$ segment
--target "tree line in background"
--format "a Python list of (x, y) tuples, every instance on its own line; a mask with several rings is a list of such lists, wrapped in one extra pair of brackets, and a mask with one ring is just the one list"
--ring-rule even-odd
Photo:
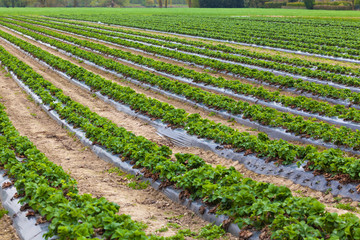
[(132, 6), (136, 5), (146, 7), (155, 7), (157, 6), (162, 7), (166, 7), (169, 5), (177, 4), (175, 5), (181, 4), (186, 5), (188, 1), (184, 0), (0, 0), (0, 7), (121, 7)]
[[(164, 8), (176, 6), (183, 6), (207, 8), (254, 8), (269, 7), (273, 8), (280, 7), (286, 2), (279, 2), (271, 0), (0, 0), (0, 7), (157, 7)], [(289, 3), (302, 3), (306, 8), (310, 9), (314, 8), (315, 0), (288, 0)], [(360, 0), (352, 0), (348, 3), (352, 3), (353, 10), (356, 5), (360, 5)]]
[[(0, 7), (155, 7), (164, 8), (177, 6), (182, 7), (188, 6), (194, 8), (245, 8), (280, 8), (285, 5), (294, 6), (302, 6), (311, 9), (317, 7), (317, 9), (322, 9), (314, 5), (320, 3), (313, 0), (289, 0), (286, 2), (280, 2), (272, 0), (0, 0)], [(335, 3), (346, 3), (353, 9), (360, 9), (360, 0), (350, 0), (349, 2), (339, 1), (331, 2), (336, 8)]]
[(243, 8), (244, 6), (244, 0), (199, 0), (199, 6), (202, 8)]
[(146, 7), (167, 7), (175, 4), (176, 5), (186, 4), (190, 7), (213, 8), (233, 8), (252, 7), (256, 7), (256, 4), (248, 4), (251, 2), (262, 1), (264, 0), (0, 0), (0, 7), (121, 7), (132, 6), (136, 5)]

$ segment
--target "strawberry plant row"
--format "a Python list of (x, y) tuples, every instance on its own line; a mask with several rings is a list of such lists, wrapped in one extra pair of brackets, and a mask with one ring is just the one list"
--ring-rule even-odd
[[(144, 28), (125, 26), (117, 24), (113, 24), (98, 22), (98, 24), (111, 26), (115, 27), (131, 29), (137, 31), (144, 31), (157, 33), (171, 35), (188, 38), (192, 38), (207, 41), (217, 42), (222, 43), (226, 43), (243, 46), (259, 48), (279, 52), (283, 52), (293, 54), (313, 57), (327, 59), (335, 61), (347, 62), (352, 63), (360, 63), (360, 60), (349, 58), (345, 58), (338, 54), (335, 56), (328, 55), (324, 55), (319, 53), (315, 53), (297, 50), (298, 51), (284, 48), (276, 47), (272, 47), (264, 45), (252, 44), (242, 42), (238, 42), (230, 40), (223, 40), (218, 38), (214, 38), (192, 35), (184, 33), (183, 34), (179, 33), (172, 32), (166, 31), (156, 30)], [(94, 23), (91, 20), (90, 23)], [(88, 20), (84, 22), (89, 22)]]
[(281, 104), (286, 107), (297, 108), (300, 110), (312, 113), (316, 113), (330, 117), (334, 117), (335, 116), (341, 119), (348, 120), (355, 122), (360, 121), (359, 111), (353, 108), (348, 109), (341, 105), (332, 106), (326, 103), (313, 100), (302, 96), (292, 97), (278, 94), (280, 93), (269, 91), (261, 87), (255, 87), (249, 84), (245, 84), (237, 80), (227, 80), (221, 77), (217, 78), (205, 73), (201, 73), (178, 66), (137, 55), (117, 49), (113, 49), (100, 44), (78, 39), (73, 37), (64, 35), (56, 32), (29, 25), (18, 24), (29, 29), (35, 31), (63, 40), (68, 43), (68, 42), (109, 55), (129, 61), (138, 64), (152, 68), (152, 69), (185, 78), (190, 79), (197, 83), (202, 83), (220, 88), (225, 88), (240, 94), (253, 96), (259, 99), (271, 102), (273, 101)]
[[(244, 164), (250, 170), (260, 174), (280, 176), (287, 178), (294, 182), (318, 191), (326, 193), (330, 190), (332, 194), (350, 198), (356, 201), (360, 199), (360, 196), (356, 182), (349, 181), (348, 183), (343, 183), (342, 179), (332, 178), (330, 179), (324, 175), (318, 175), (318, 171), (310, 171), (304, 172), (303, 167), (306, 164), (299, 164), (297, 169), (296, 163), (281, 166), (267, 161), (266, 159), (252, 155), (248, 157), (248, 152), (234, 152), (234, 149), (229, 148), (222, 146), (216, 142), (190, 135), (183, 129), (173, 129), (163, 122), (154, 119), (137, 110), (132, 110), (129, 106), (108, 97), (99, 92), (95, 91), (95, 95), (101, 100), (114, 106), (117, 110), (138, 118), (154, 126), (159, 134), (168, 138), (174, 143), (179, 146), (196, 147), (211, 151), (220, 156)], [(74, 84), (91, 93), (93, 90), (87, 85), (55, 69), (49, 65), (25, 52), (26, 54), (46, 67), (53, 70), (60, 76), (64, 77)], [(115, 157), (108, 157), (108, 154), (101, 154), (100, 157), (117, 165), (127, 172), (129, 172), (127, 167), (123, 168), (123, 164)], [(169, 95), (177, 100), (177, 96), (134, 80), (129, 81), (139, 85), (153, 90), (162, 94)], [(101, 153), (102, 149), (92, 145), (85, 139), (83, 143), (89, 145), (96, 154)], [(167, 194), (173, 192), (163, 189), (164, 193), (172, 199), (178, 199), (178, 197), (174, 197), (173, 194)], [(230, 225), (229, 229), (234, 235), (238, 234), (237, 230)], [(83, 135), (73, 130), (81, 140)], [(194, 104), (196, 106), (204, 108), (203, 105)], [(223, 116), (224, 112), (215, 111)], [(157, 184), (150, 184), (157, 189)], [(221, 215), (216, 221), (220, 223)], [(192, 205), (184, 205), (191, 209)], [(61, 122), (61, 124), (67, 126), (67, 123)], [(178, 100), (184, 101), (183, 97)], [(196, 209), (202, 206), (197, 205)], [(202, 215), (207, 221), (208, 218)], [(85, 59), (84, 63), (89, 63)], [(107, 71), (100, 67), (99, 69)], [(258, 125), (254, 127), (261, 128)], [(216, 220), (209, 220), (212, 222)]]
[(315, 83), (293, 78), (288, 76), (276, 76), (274, 73), (252, 69), (238, 65), (234, 65), (229, 63), (225, 63), (216, 60), (203, 58), (198, 56), (190, 55), (162, 48), (140, 44), (140, 43), (131, 42), (117, 38), (113, 38), (98, 34), (86, 32), (67, 27), (63, 27), (66, 31), (76, 33), (88, 37), (92, 37), (114, 43), (129, 47), (132, 47), (164, 56), (187, 62), (194, 63), (199, 65), (206, 66), (219, 71), (223, 71), (247, 78), (254, 79), (261, 82), (265, 82), (275, 86), (279, 86), (289, 88), (294, 88), (300, 91), (308, 92), (320, 96), (329, 98), (345, 100), (356, 104), (360, 104), (360, 93), (352, 92), (347, 89), (338, 89), (334, 87)]
[[(314, 70), (306, 68), (299, 68), (294, 66), (281, 64), (282, 63), (271, 62), (235, 55), (218, 51), (214, 51), (207, 48), (200, 48), (187, 45), (161, 41), (136, 35), (130, 35), (91, 28), (87, 28), (86, 26), (77, 27), (72, 24), (70, 29), (77, 29), (77, 30), (100, 34), (102, 36), (108, 36), (136, 41), (138, 43), (152, 44), (153, 47), (161, 46), (162, 48), (173, 49), (177, 51), (183, 51), (183, 53), (193, 53), (201, 57), (210, 57), (210, 58), (218, 61), (222, 59), (228, 61), (233, 64), (240, 63), (245, 64), (244, 67), (254, 68), (259, 67), (261, 68), (257, 70), (267, 71), (267, 69), (278, 71), (277, 74), (283, 75), (287, 72), (292, 74), (290, 76), (297, 78), (301, 78), (301, 76), (308, 78), (307, 80), (312, 81), (311, 78), (318, 79), (320, 84), (330, 84), (327, 82), (332, 82), (343, 85), (360, 87), (360, 82), (359, 78), (355, 78), (350, 76), (346, 76), (334, 73), (330, 73), (319, 70)], [(47, 21), (46, 23), (27, 20), (28, 22), (57, 29), (58, 27), (61, 29), (65, 27), (70, 25), (66, 24), (67, 25), (52, 22), (50, 25)], [(355, 89), (356, 91), (360, 91), (360, 89)], [(133, 34), (138, 34), (134, 32)]]
[[(252, 44), (290, 50), (343, 58), (354, 59), (359, 59), (358, 40), (337, 40), (334, 42), (328, 37), (319, 37), (316, 39), (313, 37), (301, 36), (305, 30), (300, 30), (293, 32), (294, 26), (290, 25), (286, 28), (276, 26), (280, 23), (268, 23), (269, 18), (261, 22), (257, 21), (252, 21), (248, 19), (214, 18), (209, 19), (205, 17), (191, 17), (195, 19), (184, 21), (182, 17), (168, 16), (142, 16), (141, 20), (137, 16), (97, 15), (95, 16), (59, 15), (63, 18), (85, 20), (96, 22), (100, 21), (105, 23), (118, 24), (125, 26), (157, 30), (168, 32), (172, 32), (210, 38), (233, 41), (241, 43)], [(334, 35), (339, 35), (341, 30), (338, 28), (334, 29), (326, 28), (327, 32), (323, 35), (330, 35), (329, 32), (335, 32)], [(312, 28), (319, 29), (313, 26), (310, 28), (306, 27), (306, 31), (311, 31)], [(287, 32), (282, 34), (278, 30)], [(258, 30), (260, 25), (262, 30)], [(288, 33), (289, 29), (292, 33)]]
[[(218, 31), (231, 22), (238, 26), (234, 28), (226, 28), (225, 31), (234, 33), (241, 28), (254, 29), (255, 32), (259, 30), (253, 25), (246, 25), (240, 24), (245, 22), (247, 23), (251, 22), (254, 24), (272, 24), (276, 28), (272, 28), (267, 25), (262, 32), (272, 34), (276, 33), (279, 35), (285, 35), (284, 32), (279, 31), (277, 24), (287, 24), (288, 28), (280, 29), (283, 31), (291, 31), (291, 34), (298, 35), (315, 37), (320, 34), (327, 34), (323, 35), (330, 40), (338, 39), (341, 40), (353, 40), (358, 41), (358, 37), (359, 33), (355, 32), (350, 32), (347, 30), (356, 30), (359, 24), (355, 21), (339, 21), (339, 19), (334, 20), (334, 19), (329, 20), (324, 19), (286, 18), (261, 17), (239, 18), (232, 18), (226, 17), (210, 18), (206, 16), (191, 16), (189, 17), (196, 20), (181, 26), (187, 28), (187, 24), (198, 24), (197, 20), (203, 21), (202, 28), (211, 28), (212, 23), (207, 20), (221, 21), (218, 27)], [(144, 24), (151, 24), (152, 19), (156, 18), (159, 20), (168, 18), (170, 20), (169, 24), (175, 23), (171, 21), (176, 19), (177, 21), (181, 18), (179, 22), (185, 22), (185, 20), (179, 16), (162, 16), (160, 15), (146, 16), (150, 21), (148, 22), (143, 22), (136, 16), (131, 16), (127, 18), (129, 16), (111, 16), (102, 14), (92, 15), (82, 15), (82, 16), (74, 14), (70, 19), (74, 20), (75, 19), (84, 20), (85, 18), (92, 19), (99, 19), (96, 21), (92, 21), (101, 24), (108, 24), (104, 20), (109, 20), (112, 18), (114, 25), (116, 20), (124, 17), (129, 20), (136, 20)], [(64, 19), (65, 14), (57, 14), (46, 18), (57, 18)], [(307, 27), (308, 32), (301, 31), (299, 30), (303, 27)], [(338, 42), (343, 47), (347, 46), (344, 42)], [(309, 25), (309, 20), (313, 22)], [(287, 37), (291, 38), (294, 36), (289, 36)], [(294, 21), (295, 19), (301, 21)], [(162, 23), (160, 26), (166, 24)], [(215, 31), (213, 27), (212, 31)]]
[[(122, 74), (123, 76), (138, 80), (157, 86), (163, 89), (185, 97), (196, 102), (201, 103), (213, 108), (226, 110), (234, 115), (241, 114), (246, 118), (272, 127), (281, 127), (297, 134), (306, 134), (305, 136), (317, 139), (321, 138), (326, 142), (331, 142), (337, 145), (342, 145), (346, 147), (350, 147), (357, 151), (357, 138), (359, 138), (359, 132), (344, 127), (338, 128), (323, 122), (317, 122), (313, 120), (305, 120), (298, 116), (296, 117), (288, 113), (282, 113), (270, 108), (257, 105), (251, 105), (245, 102), (238, 101), (226, 96), (214, 94), (189, 85), (160, 76), (148, 73), (125, 66), (111, 59), (107, 59), (99, 55), (85, 51), (50, 38), (35, 34), (31, 32), (29, 34), (38, 39), (78, 56), (104, 67)], [(43, 61), (44, 56), (36, 56)], [(8, 40), (13, 38), (7, 34), (4, 37), (8, 36)]]
[[(201, 158), (190, 154), (175, 154), (176, 161), (171, 160), (172, 150), (164, 146), (161, 147), (142, 137), (138, 137), (122, 128), (118, 127), (110, 121), (99, 116), (80, 104), (73, 101), (62, 93), (62, 91), (45, 80), (28, 66), (0, 48), (0, 59), (3, 64), (18, 77), (42, 99), (44, 104), (48, 105), (64, 119), (85, 132), (86, 136), (96, 144), (102, 146), (125, 159), (132, 160), (137, 167), (143, 167), (145, 172), (157, 179), (166, 180), (168, 184), (173, 184), (186, 190), (185, 196), (189, 196), (193, 199), (200, 199), (207, 203), (216, 206), (215, 211), (219, 214), (228, 214), (240, 228), (248, 226), (258, 229), (269, 229), (272, 239), (284, 238), (303, 237), (323, 238), (327, 237), (344, 239), (357, 238), (360, 226), (360, 220), (352, 214), (339, 215), (325, 211), (325, 207), (315, 199), (296, 197), (292, 196), (290, 190), (285, 187), (278, 187), (273, 184), (258, 182), (245, 178), (233, 168), (225, 168), (220, 166), (214, 167), (205, 163)], [(135, 235), (131, 236), (122, 235), (112, 236), (112, 238), (131, 239), (148, 239), (138, 230)], [(123, 235), (125, 231), (120, 230), (116, 224), (105, 219), (111, 228), (117, 228), (115, 232)], [(131, 228), (128, 221), (126, 226), (128, 232)], [(82, 206), (76, 210), (80, 211), (86, 206)], [(152, 235), (149, 239), (159, 239)], [(307, 229), (300, 232), (296, 229)], [(63, 191), (60, 191), (59, 195), (63, 195)], [(97, 217), (91, 221), (97, 221)]]
[[(27, 205), (35, 211), (39, 213), (43, 218), (50, 222), (48, 229), (44, 236), (45, 240), (54, 236), (58, 239), (86, 239), (98, 236), (115, 239), (162, 239), (158, 238), (147, 237), (145, 233), (142, 229), (143, 225), (134, 221), (127, 215), (118, 215), (119, 210), (119, 206), (102, 198), (94, 198), (89, 194), (80, 195), (76, 185), (76, 181), (69, 176), (61, 167), (49, 161), (43, 153), (39, 151), (29, 139), (19, 134), (10, 121), (5, 111), (4, 106), (0, 104), (0, 167), (6, 170), (7, 175), (12, 179), (12, 184), (17, 188), (17, 196), (21, 196), (20, 203)], [(31, 70), (23, 68), (20, 63), (0, 47), (0, 56), (2, 64), (9, 68), (18, 67), (18, 71), (23, 71), (22, 75), (27, 75), (30, 81), (37, 85), (35, 76)], [(11, 64), (19, 64), (11, 66), (6, 60), (10, 60), (15, 61)]]
[(125, 34), (141, 36), (154, 39), (159, 39), (159, 40), (195, 46), (199, 48), (209, 49), (244, 56), (256, 59), (266, 60), (267, 61), (285, 64), (298, 67), (304, 67), (306, 69), (311, 69), (320, 70), (333, 73), (340, 74), (355, 76), (360, 77), (360, 71), (356, 69), (349, 67), (313, 61), (306, 60), (298, 58), (291, 58), (279, 55), (275, 55), (247, 50), (245, 49), (240, 49), (225, 45), (221, 44), (210, 44), (203, 42), (169, 36), (166, 36), (144, 32), (123, 29), (121, 28), (116, 28), (99, 25), (76, 21), (70, 21), (61, 19), (57, 19), (37, 17), (10, 17), (12, 18), (19, 19), (24, 21), (29, 19), (37, 22), (48, 23), (49, 21), (54, 22), (60, 22), (70, 24), (74, 27), (74, 24), (91, 28), (106, 30), (114, 32), (119, 32)]
[[(310, 160), (309, 169), (312, 170), (325, 171), (329, 170), (329, 164), (336, 165), (336, 158), (341, 158), (347, 159), (340, 164), (343, 166), (346, 161), (346, 166), (353, 166), (355, 167), (338, 167), (330, 169), (335, 173), (334, 169), (340, 169), (351, 178), (356, 179), (359, 177), (356, 169), (357, 159), (344, 157), (341, 151), (333, 149), (327, 150), (316, 156), (319, 159), (314, 159), (315, 148), (308, 146), (306, 148), (290, 144), (282, 140), (270, 140), (266, 135), (261, 133), (258, 137), (250, 135), (247, 133), (241, 133), (231, 128), (220, 124), (216, 124), (206, 119), (202, 119), (198, 114), (194, 114), (188, 115), (183, 109), (176, 109), (172, 106), (144, 96), (145, 95), (137, 94), (131, 89), (122, 87), (119, 85), (89, 72), (84, 69), (52, 55), (26, 42), (16, 38), (6, 33), (2, 33), (3, 37), (7, 37), (15, 43), (34, 55), (37, 53), (40, 59), (51, 59), (48, 63), (57, 69), (65, 72), (70, 76), (84, 82), (95, 90), (99, 90), (102, 94), (107, 95), (111, 98), (129, 105), (134, 109), (142, 112), (150, 116), (164, 121), (173, 126), (182, 127), (190, 134), (194, 134), (205, 138), (212, 139), (221, 144), (228, 144), (240, 151), (247, 151), (247, 153), (257, 153), (261, 157), (266, 157), (270, 160), (274, 160), (278, 159), (282, 164), (288, 164), (298, 160)], [(334, 157), (332, 162), (328, 157), (330, 152), (330, 156)], [(311, 165), (315, 162), (316, 166)], [(326, 159), (325, 163), (320, 163), (325, 160)], [(144, 73), (144, 77), (148, 75)]]

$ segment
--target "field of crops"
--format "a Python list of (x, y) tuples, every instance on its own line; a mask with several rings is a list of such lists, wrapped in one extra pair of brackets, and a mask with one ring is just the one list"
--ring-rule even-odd
[(291, 12), (281, 11), (285, 16), (266, 16), (266, 10), (259, 10), (250, 16), (241, 15), (243, 10), (227, 10), (218, 15), (208, 10), (194, 14), (192, 9), (162, 11), (156, 10), (111, 10), (43, 11), (0, 11), (0, 155), (0, 198), (6, 211), (0, 209), (0, 239), (14, 239), (16, 234), (22, 239), (307, 239), (360, 239), (360, 21), (353, 12), (350, 18), (342, 18), (343, 12), (337, 12), (337, 18), (329, 18), (330, 12), (322, 11), (323, 17), (287, 17)]

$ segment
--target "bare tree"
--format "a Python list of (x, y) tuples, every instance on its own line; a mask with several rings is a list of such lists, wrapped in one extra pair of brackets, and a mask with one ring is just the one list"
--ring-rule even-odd
[(159, 4), (159, 8), (162, 8), (162, 0), (158, 0)]

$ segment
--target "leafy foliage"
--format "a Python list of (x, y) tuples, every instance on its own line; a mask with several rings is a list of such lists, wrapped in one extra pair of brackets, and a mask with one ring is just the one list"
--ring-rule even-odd
[(315, 3), (315, 1), (313, 0), (304, 0), (304, 3), (307, 9), (313, 9), (313, 7)]
[(199, 0), (200, 7), (203, 8), (240, 8), (244, 7), (244, 1), (242, 0)]
[(4, 209), (0, 209), (0, 220), (4, 215), (8, 214), (8, 211)]

